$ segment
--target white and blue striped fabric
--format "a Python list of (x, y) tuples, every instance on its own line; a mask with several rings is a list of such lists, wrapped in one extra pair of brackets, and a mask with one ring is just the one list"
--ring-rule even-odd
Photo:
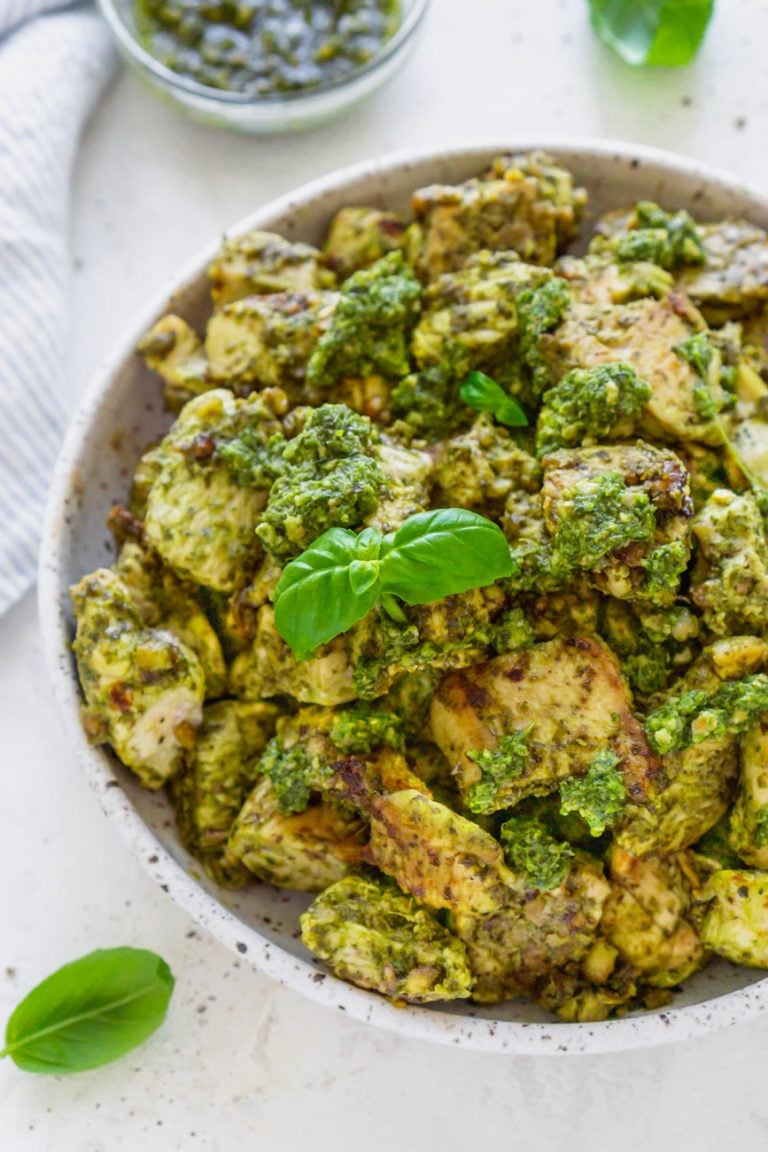
[(69, 180), (74, 153), (82, 127), (114, 64), (109, 34), (95, 13), (85, 8), (63, 8), (60, 0), (0, 0), (0, 613), (6, 611), (34, 581), (40, 526), (50, 472), (57, 454), (64, 418), (63, 402), (68, 359), (67, 283), (70, 271), (67, 238)]

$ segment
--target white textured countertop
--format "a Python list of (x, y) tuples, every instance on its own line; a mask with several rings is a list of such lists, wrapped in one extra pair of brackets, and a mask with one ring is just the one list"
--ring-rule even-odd
[[(764, 1091), (768, 1019), (678, 1046), (607, 1057), (511, 1058), (448, 1050), (384, 1034), (308, 1003), (246, 967), (192, 924), (146, 877), (103, 817), (84, 783), (51, 708), (31, 596), (0, 623), (0, 728), (3, 748), (0, 794), (0, 1022), (26, 990), (60, 964), (96, 947), (130, 943), (153, 948), (167, 958), (178, 978), (168, 1023), (146, 1046), (116, 1065), (73, 1078), (26, 1077), (7, 1062), (0, 1063), (0, 1147), (5, 1152), (173, 1152), (177, 1149), (367, 1151), (503, 1147), (579, 1152), (612, 1145), (626, 1152), (685, 1148), (754, 1152), (768, 1141), (768, 1097)], [(768, 9), (763, 0), (719, 0), (719, 10), (696, 66), (677, 72), (634, 73), (609, 56), (588, 31), (585, 0), (434, 0), (425, 36), (407, 67), (386, 90), (345, 118), (307, 135), (262, 140), (233, 137), (186, 121), (122, 73), (101, 104), (80, 153), (73, 196), (73, 400), (132, 314), (200, 245), (253, 208), (323, 172), (386, 151), (533, 135), (595, 135), (659, 145), (706, 159), (768, 190)]]

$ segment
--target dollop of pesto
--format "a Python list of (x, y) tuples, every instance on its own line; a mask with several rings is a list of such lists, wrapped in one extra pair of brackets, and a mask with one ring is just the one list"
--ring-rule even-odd
[(653, 202), (643, 201), (637, 204), (634, 213), (634, 226), (617, 244), (617, 257), (622, 262), (650, 262), (670, 271), (681, 266), (704, 264), (705, 252), (700, 232), (690, 214), (683, 210), (672, 214), (666, 212)]
[(360, 702), (349, 708), (342, 709), (334, 715), (329, 734), (331, 741), (340, 752), (357, 754), (368, 753), (377, 748), (386, 747), (398, 751), (403, 751), (405, 745), (403, 724), (399, 716), (392, 712)]
[(138, 0), (135, 8), (137, 29), (142, 46), (168, 68), (207, 87), (257, 97), (324, 87), (339, 82), (367, 63), (395, 33), (401, 21), (400, 0), (316, 0), (311, 4), (297, 0)]
[(614, 824), (623, 809), (627, 796), (627, 791), (620, 765), (620, 758), (609, 750), (604, 750), (595, 756), (584, 776), (567, 778), (560, 786), (560, 810), (563, 815), (575, 812), (586, 822), (592, 836), (599, 836)]
[(653, 538), (655, 530), (655, 512), (650, 499), (644, 491), (628, 487), (618, 471), (611, 470), (582, 480), (563, 496), (560, 507), (560, 518), (552, 542), (554, 554), (570, 568), (592, 569), (609, 553), (634, 542), (649, 543)]
[(523, 291), (517, 299), (517, 311), (519, 350), (520, 359), (529, 369), (531, 377), (531, 386), (534, 396), (539, 396), (550, 383), (550, 366), (540, 347), (541, 337), (560, 323), (571, 302), (570, 288), (564, 279), (554, 277), (536, 289)]
[(699, 416), (704, 420), (714, 420), (720, 412), (733, 406), (736, 401), (735, 395), (727, 389), (733, 385), (732, 375), (727, 368), (715, 372), (715, 380), (712, 379), (715, 353), (710, 334), (706, 332), (698, 332), (686, 340), (675, 346), (674, 351), (683, 359), (693, 367), (697, 374), (693, 390), (694, 405)]
[(501, 736), (495, 747), (468, 751), (466, 756), (477, 765), (481, 772), (481, 779), (468, 788), (464, 797), (467, 808), (475, 814), (490, 814), (507, 806), (506, 786), (519, 778), (524, 772), (528, 756), (527, 739), (527, 729), (521, 729)]
[(522, 608), (516, 607), (505, 611), (492, 627), (490, 639), (490, 643), (495, 652), (499, 654), (523, 650), (530, 647), (535, 641), (534, 631)]
[(378, 461), (371, 455), (375, 441), (375, 433), (368, 419), (357, 414), (346, 406), (329, 404), (313, 409), (303, 430), (285, 447), (282, 457), (282, 473), (271, 487), (268, 503), (256, 532), (266, 551), (276, 558), (288, 559), (298, 554), (327, 529), (333, 526), (356, 528), (377, 508), (383, 477)]
[(576, 369), (568, 373), (558, 384), (543, 395), (537, 430), (537, 453), (541, 455), (559, 448), (599, 442), (607, 437), (629, 435), (633, 430), (635, 416), (639, 413), (652, 394), (651, 385), (639, 378), (635, 370), (626, 363), (599, 364), (588, 369)]
[(306, 377), (310, 386), (330, 388), (344, 378), (380, 376), (387, 380), (398, 380), (410, 372), (409, 339), (418, 315), (421, 285), (399, 251), (393, 251), (368, 268), (353, 274), (345, 283), (329, 329), (321, 338), (308, 363)]
[(272, 435), (265, 443), (261, 429), (246, 427), (236, 437), (222, 444), (218, 449), (220, 458), (226, 463), (233, 481), (243, 487), (269, 489), (276, 478), (283, 470), (283, 455), (286, 445), (284, 437), (279, 434)]
[(697, 689), (688, 691), (674, 697), (650, 713), (645, 722), (645, 729), (650, 744), (660, 755), (686, 748), (711, 738), (741, 734), (761, 715), (768, 712), (768, 674), (758, 673), (740, 680), (725, 682), (712, 694)]
[(278, 737), (273, 737), (267, 744), (258, 766), (261, 773), (270, 778), (280, 810), (285, 813), (296, 813), (305, 811), (309, 805), (312, 793), (331, 775), (330, 768), (317, 757), (310, 756), (303, 744), (299, 743), (287, 748)]
[(503, 847), (506, 861), (512, 870), (521, 874), (531, 887), (543, 891), (548, 891), (560, 886), (569, 872), (575, 851), (569, 843), (559, 841), (536, 819), (525, 816), (512, 816), (501, 825), (499, 837)]
[(458, 376), (448, 358), (444, 363), (432, 365), (403, 377), (393, 389), (390, 396), (390, 405), (393, 416), (403, 421), (415, 434), (433, 441), (449, 436), (463, 425), (468, 424), (471, 414), (460, 397)]
[(665, 601), (669, 593), (675, 594), (678, 589), (681, 575), (686, 570), (689, 558), (687, 546), (681, 541), (673, 541), (654, 548), (641, 562), (647, 576), (644, 592), (649, 600)]

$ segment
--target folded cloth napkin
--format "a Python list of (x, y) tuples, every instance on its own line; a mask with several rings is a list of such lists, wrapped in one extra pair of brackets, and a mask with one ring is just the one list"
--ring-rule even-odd
[(33, 582), (41, 520), (50, 472), (56, 457), (64, 419), (63, 396), (68, 360), (66, 290), (70, 270), (67, 237), (69, 179), (75, 149), (82, 127), (115, 63), (108, 33), (95, 13), (84, 8), (63, 8), (60, 0), (0, 0), (0, 614), (9, 608)]

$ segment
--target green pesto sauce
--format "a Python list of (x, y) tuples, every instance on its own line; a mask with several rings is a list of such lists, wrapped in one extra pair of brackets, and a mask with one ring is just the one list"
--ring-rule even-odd
[(366, 64), (396, 32), (401, 20), (400, 0), (136, 0), (136, 21), (139, 41), (149, 53), (174, 72), (211, 88), (261, 97), (327, 87), (345, 79)]
[(579, 777), (570, 777), (563, 782), (560, 788), (560, 810), (563, 815), (576, 812), (585, 822), (592, 836), (598, 837), (613, 824), (622, 811), (626, 800), (626, 788), (619, 758), (609, 750), (604, 750), (596, 755), (590, 764), (586, 775)]
[(650, 713), (646, 719), (645, 727), (650, 745), (662, 755), (692, 746), (708, 739), (741, 734), (761, 715), (768, 711), (768, 676), (758, 673), (739, 681), (725, 682), (711, 695), (702, 690), (691, 690), (674, 697)]
[(530, 887), (543, 891), (548, 891), (560, 886), (568, 874), (574, 855), (572, 845), (557, 841), (536, 819), (523, 816), (512, 816), (501, 825), (500, 836), (507, 864), (515, 871), (521, 873)]

